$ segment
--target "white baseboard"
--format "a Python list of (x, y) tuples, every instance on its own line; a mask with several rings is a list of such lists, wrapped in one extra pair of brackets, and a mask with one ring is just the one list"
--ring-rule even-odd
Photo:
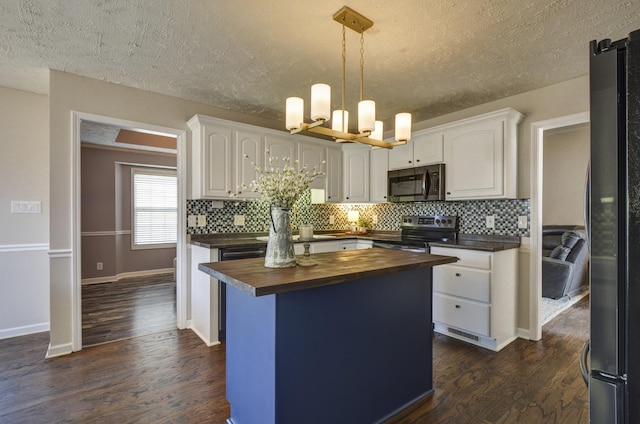
[(54, 346), (53, 347), (50, 343), (45, 357), (47, 359), (67, 355), (73, 353), (72, 343), (63, 344)]
[(530, 331), (527, 329), (522, 328), (518, 328), (517, 327), (516, 332), (517, 337), (527, 340), (530, 340)]
[(206, 347), (210, 347), (221, 344), (221, 342), (217, 340), (213, 342), (210, 341), (195, 328), (191, 327), (188, 327), (208, 346)]
[(126, 278), (139, 277), (157, 275), (170, 273), (174, 273), (174, 268), (164, 268), (160, 269), (137, 271), (120, 273), (112, 276), (108, 276), (88, 278), (82, 279), (81, 285), (84, 285), (111, 282)]
[(19, 327), (0, 330), (0, 340), (15, 337), (48, 331), (50, 331), (50, 322), (45, 322), (47, 323), (43, 323), (26, 326)]

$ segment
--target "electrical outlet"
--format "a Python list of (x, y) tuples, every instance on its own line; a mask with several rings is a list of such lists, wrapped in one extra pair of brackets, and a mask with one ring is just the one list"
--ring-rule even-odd
[(97, 262), (96, 266), (96, 270), (103, 270), (103, 262)]
[(205, 227), (207, 224), (207, 216), (205, 215), (197, 215), (197, 226), (200, 227)]
[(334, 215), (330, 215), (329, 218), (329, 224), (331, 225), (335, 224), (335, 217)]
[(486, 217), (486, 227), (489, 228), (495, 228), (495, 216), (493, 215), (489, 215), (487, 216)]
[(234, 215), (234, 225), (237, 226), (245, 226), (245, 215)]
[(378, 215), (376, 214), (375, 213), (372, 217), (372, 224), (376, 225), (378, 222)]
[(197, 225), (197, 216), (195, 215), (188, 215), (187, 223), (188, 227), (196, 227)]
[(528, 228), (528, 223), (527, 216), (518, 216), (518, 228), (520, 229), (524, 229)]

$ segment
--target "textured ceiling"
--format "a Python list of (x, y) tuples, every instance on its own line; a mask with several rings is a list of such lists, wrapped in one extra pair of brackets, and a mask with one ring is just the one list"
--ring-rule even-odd
[[(0, 4), (0, 85), (43, 93), (48, 92), (47, 68), (68, 72), (182, 98), (271, 119), (283, 120), (284, 98), (297, 94), (308, 102), (310, 84), (323, 81), (332, 85), (334, 107), (340, 106), (341, 26), (332, 20), (332, 14), (346, 4), (374, 21), (374, 26), (365, 33), (365, 97), (376, 100), (378, 116), (389, 124), (397, 111), (411, 111), (417, 121), (588, 74), (588, 42), (593, 39), (619, 39), (640, 27), (640, 3), (636, 0), (444, 0), (327, 0), (319, 1), (252, 0), (138, 0), (56, 1), (52, 0), (3, 0)], [(358, 92), (359, 35), (347, 29), (347, 108), (353, 111)]]

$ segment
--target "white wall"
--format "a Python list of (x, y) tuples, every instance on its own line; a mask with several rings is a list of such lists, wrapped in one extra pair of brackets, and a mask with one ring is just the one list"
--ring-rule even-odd
[[(48, 96), (0, 87), (0, 191), (0, 310), (0, 339), (42, 331), (49, 330), (49, 270), (47, 254), (49, 239), (49, 100)], [(42, 211), (38, 214), (11, 214), (10, 205), (12, 200), (42, 201)]]
[(543, 142), (543, 214), (542, 219), (543, 225), (562, 224), (584, 225), (584, 193), (587, 167), (590, 155), (590, 127), (588, 123), (555, 130), (545, 131)]

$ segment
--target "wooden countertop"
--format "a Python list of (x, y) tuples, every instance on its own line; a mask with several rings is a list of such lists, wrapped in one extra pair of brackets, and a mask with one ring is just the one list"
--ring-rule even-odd
[(199, 265), (199, 269), (213, 277), (255, 296), (260, 296), (299, 290), (344, 282), (364, 278), (439, 265), (456, 262), (458, 258), (451, 256), (445, 256), (386, 249), (364, 249), (314, 254), (310, 256), (319, 264), (309, 267), (298, 266), (289, 268), (264, 268), (264, 258), (246, 259), (231, 261), (204, 263)]

